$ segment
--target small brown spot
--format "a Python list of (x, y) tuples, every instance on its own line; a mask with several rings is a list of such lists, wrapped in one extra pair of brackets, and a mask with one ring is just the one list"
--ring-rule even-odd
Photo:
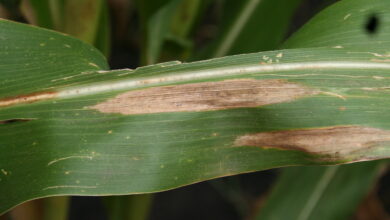
[(94, 109), (104, 113), (118, 113), (126, 115), (171, 112), (206, 111), (250, 107), (255, 107), (272, 104), (292, 101), (300, 97), (317, 94), (318, 92), (295, 83), (288, 82), (284, 80), (263, 80), (246, 79), (242, 80), (229, 80), (217, 82), (209, 82), (150, 88), (134, 91), (126, 92), (104, 102), (89, 108)]
[(344, 106), (340, 106), (339, 109), (341, 111), (345, 111), (347, 108)]
[(306, 129), (258, 133), (241, 136), (236, 139), (234, 145), (237, 146), (249, 146), (268, 147), (292, 150), (298, 150), (314, 154), (325, 155), (330, 155), (334, 158), (339, 158), (358, 151), (370, 148), (382, 142), (390, 141), (390, 131), (369, 127), (347, 126), (340, 126), (338, 127), (331, 127), (311, 129)]

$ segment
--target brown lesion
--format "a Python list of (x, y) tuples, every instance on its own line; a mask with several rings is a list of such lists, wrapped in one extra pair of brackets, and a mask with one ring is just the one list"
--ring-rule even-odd
[(23, 122), (28, 122), (36, 119), (28, 118), (16, 118), (12, 119), (0, 120), (0, 125), (5, 124), (11, 124)]
[(10, 97), (8, 97), (0, 99), (0, 108), (2, 107), (6, 107), (15, 105), (31, 103), (44, 100), (55, 98), (57, 94), (57, 92), (35, 92), (37, 93), (33, 93), (22, 95)]
[(373, 147), (381, 145), (382, 143), (390, 141), (390, 131), (371, 127), (351, 126), (336, 126), (334, 127), (330, 127), (309, 129), (287, 130), (283, 131), (265, 132), (244, 135), (236, 138), (234, 142), (234, 146), (246, 146), (267, 147), (291, 150), (297, 150), (318, 155), (329, 155), (335, 157), (341, 157), (363, 150), (367, 150)]
[(390, 59), (371, 59), (372, 62), (376, 62), (383, 63), (390, 62)]
[(206, 111), (250, 107), (255, 107), (278, 103), (289, 102), (301, 97), (317, 94), (320, 92), (301, 85), (283, 80), (272, 79), (266, 80), (243, 79), (239, 80), (228, 80), (216, 82), (208, 82), (169, 86), (156, 87), (126, 92), (106, 101), (89, 108), (95, 109), (103, 113), (118, 113), (126, 115), (155, 113), (172, 112)]

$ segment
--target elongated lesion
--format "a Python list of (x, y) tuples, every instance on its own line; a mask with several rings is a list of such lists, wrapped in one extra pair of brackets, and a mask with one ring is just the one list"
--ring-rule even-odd
[(11, 124), (23, 122), (28, 122), (33, 120), (37, 120), (34, 118), (14, 118), (12, 119), (0, 120), (0, 125), (5, 124)]
[(266, 105), (293, 101), (298, 98), (318, 94), (321, 92), (295, 83), (277, 79), (262, 80), (250, 79), (239, 79), (235, 80), (229, 80), (214, 82), (193, 83), (189, 84), (157, 87), (126, 92), (106, 101), (88, 108), (97, 110), (103, 113), (117, 113), (125, 115), (158, 113), (171, 112), (190, 112), (220, 110), (236, 108), (255, 107)]
[(364, 152), (379, 146), (383, 143), (390, 142), (390, 131), (371, 127), (355, 126), (333, 126), (335, 127), (330, 127), (307, 129), (303, 129), (279, 131), (254, 133), (240, 136), (235, 139), (234, 144), (236, 146), (245, 146), (266, 147), (282, 149), (303, 151), (315, 155), (325, 155), (335, 159), (340, 159), (347, 158), (351, 155), (362, 154), (360, 159), (364, 161), (365, 154)]
[(55, 92), (36, 92), (38, 93), (33, 93), (22, 95), (12, 97), (8, 97), (0, 99), (0, 108), (3, 107), (7, 107), (15, 105), (31, 103), (35, 102), (40, 101), (51, 99), (57, 97), (57, 93)]

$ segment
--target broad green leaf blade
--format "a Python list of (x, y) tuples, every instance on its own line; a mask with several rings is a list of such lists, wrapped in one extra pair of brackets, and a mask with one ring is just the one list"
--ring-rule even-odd
[[(137, 193), (160, 191), (212, 178), (281, 166), (294, 165), (339, 163), (388, 157), (388, 123), (386, 91), (367, 90), (363, 88), (378, 88), (387, 83), (387, 79), (378, 80), (377, 77), (385, 77), (389, 68), (387, 64), (363, 61), (367, 56), (358, 55), (340, 63), (340, 59), (347, 55), (336, 49), (330, 50), (320, 49), (304, 51), (283, 51), (287, 64), (271, 65), (259, 65), (258, 60), (265, 56), (269, 57), (276, 52), (238, 56), (205, 62), (164, 67), (158, 65), (134, 71), (124, 70), (105, 74), (119, 80), (95, 86), (80, 85), (76, 88), (57, 88), (62, 96), (51, 100), (1, 107), (1, 146), (5, 153), (0, 156), (2, 173), (1, 182), (3, 211), (27, 199), (60, 194), (98, 195)], [(202, 74), (208, 74), (216, 65), (225, 66), (213, 71), (226, 74), (227, 69), (235, 72), (229, 78), (238, 77), (242, 80), (230, 82), (233, 87), (235, 82), (248, 82), (242, 79), (249, 79), (263, 81), (276, 79), (311, 88), (319, 88), (321, 92), (294, 101), (252, 108), (234, 108), (217, 111), (212, 111), (121, 114), (111, 110), (98, 110), (97, 104), (103, 103), (132, 88), (138, 88), (137, 84), (148, 83), (144, 86), (158, 85), (162, 79), (170, 80), (162, 83), (184, 83), (181, 79), (175, 81), (175, 76), (181, 76), (186, 80), (207, 80)], [(353, 136), (362, 142), (347, 144), (348, 147), (367, 146), (370, 142), (372, 147), (359, 149), (355, 152), (344, 152), (339, 148), (329, 152), (320, 152), (317, 147), (331, 147), (327, 141), (321, 143), (324, 136), (335, 142), (335, 146)], [(267, 136), (259, 144), (246, 142), (244, 137), (249, 134), (261, 134)], [(318, 145), (313, 151), (298, 139), (310, 135)], [(276, 141), (285, 135), (298, 138), (290, 148), (282, 142)], [(77, 79), (88, 83), (93, 75), (103, 73), (93, 72)], [(324, 76), (336, 79), (334, 84), (323, 85)], [(243, 65), (268, 69), (252, 71), (244, 70)], [(147, 79), (138, 77), (149, 74), (162, 76)], [(319, 69), (317, 66), (328, 67), (330, 61), (337, 67)], [(77, 80), (69, 77), (65, 84), (73, 84)], [(324, 54), (331, 58), (327, 62), (315, 59), (324, 59)], [(227, 78), (223, 76), (214, 76), (213, 81)], [(309, 65), (299, 61), (310, 57)], [(46, 76), (49, 81), (63, 78)], [(349, 79), (351, 84), (345, 85), (344, 79)], [(120, 82), (127, 79), (126, 88)], [(342, 95), (334, 93), (342, 88)], [(283, 129), (282, 133), (268, 133)], [(132, 106), (118, 102), (120, 106)], [(188, 71), (190, 75), (178, 74)], [(298, 69), (290, 67), (298, 64)], [(18, 191), (10, 191), (17, 186)], [(280, 73), (281, 67), (287, 69)], [(24, 188), (26, 182), (32, 183)], [(95, 91), (99, 93), (86, 95)], [(156, 84), (150, 83), (157, 79)]]
[[(70, 84), (65, 80), (54, 80), (68, 77), (74, 75), (85, 73), (98, 70), (106, 70), (108, 65), (104, 57), (97, 49), (85, 44), (79, 40), (71, 38), (67, 35), (61, 34), (55, 32), (27, 26), (4, 20), (0, 20), (0, 54), (1, 58), (0, 63), (0, 71), (1, 75), (0, 86), (0, 93), (2, 97), (7, 97), (38, 92), (50, 91), (54, 87), (60, 87)], [(72, 84), (76, 85), (79, 83), (75, 82)]]
[[(276, 51), (235, 56), (187, 64), (164, 63), (133, 70), (101, 71), (106, 66), (101, 54), (78, 41), (56, 33), (6, 21), (0, 21), (1, 52), (0, 81), (3, 85), (0, 91), (0, 148), (4, 153), (0, 155), (0, 195), (0, 213), (21, 202), (35, 198), (57, 195), (98, 195), (133, 194), (165, 190), (208, 179), (283, 166), (317, 164), (332, 164), (386, 158), (390, 156), (389, 141), (389, 116), (387, 110), (390, 104), (387, 88), (390, 65), (387, 61), (386, 41), (377, 41), (384, 47), (372, 50), (371, 45), (364, 44), (355, 48), (316, 48)], [(389, 8), (389, 2), (376, 0), (376, 8)], [(53, 44), (49, 44), (50, 37), (54, 38)]]
[(383, 162), (371, 162), (367, 163), (359, 163), (340, 166), (324, 167), (304, 167), (284, 168), (288, 172), (283, 172), (271, 195), (262, 209), (257, 219), (261, 220), (265, 220), (269, 219), (276, 220), (292, 219), (307, 220), (311, 219), (316, 220), (341, 220), (350, 219), (354, 210), (356, 209), (362, 199), (371, 188), (379, 174), (380, 168)]

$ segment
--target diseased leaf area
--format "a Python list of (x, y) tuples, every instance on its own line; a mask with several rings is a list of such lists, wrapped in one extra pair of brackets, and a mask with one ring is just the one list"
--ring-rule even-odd
[[(53, 32), (3, 20), (0, 21), (0, 171), (0, 213), (20, 203), (31, 199), (56, 195), (120, 195), (162, 191), (214, 178), (284, 166), (335, 164), (386, 158), (390, 157), (389, 72), (389, 39), (390, 1), (376, 0), (368, 4), (361, 0), (341, 2), (321, 13), (289, 41), (290, 45), (310, 31), (325, 30), (329, 20), (341, 23), (331, 30), (343, 37), (337, 39), (334, 46), (323, 46), (324, 42), (313, 42), (312, 48), (283, 50), (233, 56), (191, 63), (170, 62), (133, 69), (106, 71), (107, 64), (99, 52), (75, 39)], [(373, 30), (372, 39), (367, 44), (366, 19), (374, 12), (380, 20), (368, 25)]]
[(192, 112), (218, 110), (237, 108), (253, 107), (291, 101), (301, 96), (315, 94), (315, 92), (292, 83), (285, 82), (277, 80), (255, 80), (244, 79), (240, 80), (229, 80), (217, 82), (212, 82), (189, 84), (174, 86), (168, 86), (158, 87), (135, 91), (127, 92), (105, 102), (91, 107), (91, 109), (95, 109), (103, 113), (118, 113), (126, 115), (133, 114), (141, 114), (171, 112)]
[(9, 120), (4, 120), (0, 121), (0, 124), (7, 124), (14, 123), (23, 122), (27, 122), (32, 120), (34, 119), (7, 119)]
[(377, 31), (379, 27), (380, 23), (379, 19), (377, 15), (374, 14), (372, 15), (367, 19), (367, 24), (366, 22), (365, 28), (369, 34), (375, 34)]
[(390, 138), (390, 131), (385, 131), (378, 129), (366, 127), (338, 127), (311, 129), (260, 133), (245, 135), (236, 139), (235, 144), (237, 146), (255, 146), (264, 147), (264, 146), (282, 149), (293, 149), (320, 155), (324, 155), (325, 159), (323, 160), (339, 160), (346, 156), (351, 157), (363, 158), (369, 154), (367, 151), (372, 151), (380, 145), (382, 144), (388, 145)]

